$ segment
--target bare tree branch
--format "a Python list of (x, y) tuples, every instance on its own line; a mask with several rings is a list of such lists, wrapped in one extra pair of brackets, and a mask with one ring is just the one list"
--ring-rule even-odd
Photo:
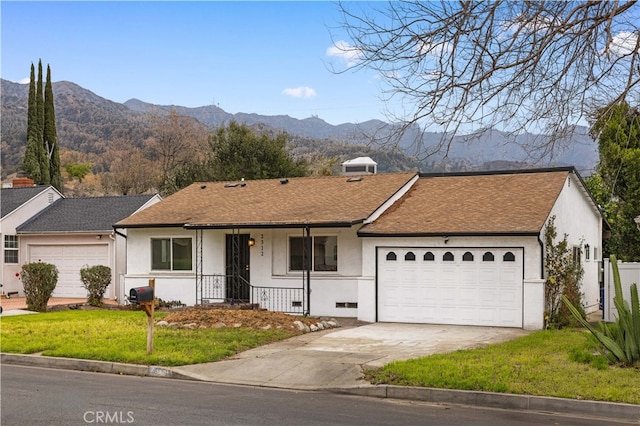
[(528, 132), (545, 134), (530, 150), (532, 155), (544, 156), (555, 149), (556, 143), (566, 137), (578, 123), (603, 106), (627, 102), (632, 105), (640, 103), (640, 8), (635, 1), (468, 1), (406, 1), (392, 2), (372, 12), (362, 10), (357, 3), (342, 4), (343, 26), (352, 41), (343, 48), (359, 61), (348, 70), (371, 69), (377, 72), (384, 82), (382, 97), (387, 103), (390, 121), (400, 123), (399, 130), (404, 132), (417, 126), (424, 131), (435, 129), (446, 131), (449, 138), (437, 146), (424, 146), (420, 137), (414, 148), (416, 153), (428, 154), (449, 149), (453, 136), (462, 132), (481, 132), (494, 128), (515, 134)]

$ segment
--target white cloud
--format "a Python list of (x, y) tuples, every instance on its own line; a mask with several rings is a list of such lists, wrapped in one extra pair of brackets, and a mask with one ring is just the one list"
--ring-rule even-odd
[(608, 47), (611, 52), (615, 55), (620, 56), (629, 55), (636, 50), (638, 41), (639, 35), (635, 33), (627, 31), (623, 31), (614, 36), (610, 43)]
[(24, 78), (18, 81), (19, 84), (28, 84), (30, 83), (30, 79), (31, 78), (28, 77)]
[(343, 60), (349, 67), (357, 65), (361, 57), (361, 51), (358, 49), (350, 45), (347, 41), (340, 40), (335, 43), (326, 50), (326, 56), (337, 57)]
[(314, 89), (306, 86), (300, 86), (293, 88), (287, 88), (282, 91), (283, 94), (297, 98), (301, 98), (305, 99), (314, 98), (317, 94)]

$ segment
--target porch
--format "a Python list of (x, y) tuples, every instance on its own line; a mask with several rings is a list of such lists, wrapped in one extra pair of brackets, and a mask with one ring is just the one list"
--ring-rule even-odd
[[(310, 310), (310, 272), (308, 267), (302, 271), (302, 281), (292, 282), (292, 286), (264, 285), (256, 285), (251, 278), (252, 263), (251, 256), (252, 249), (256, 247), (263, 255), (265, 246), (264, 233), (252, 235), (239, 229), (230, 229), (231, 233), (225, 233), (224, 242), (224, 263), (225, 273), (207, 273), (205, 266), (206, 254), (204, 248), (203, 236), (206, 228), (195, 228), (196, 304), (223, 303), (244, 303), (255, 304), (264, 309), (298, 315), (309, 314)], [(302, 249), (304, 258), (309, 257), (311, 240), (309, 229), (306, 229), (305, 242)], [(260, 276), (271, 272), (257, 269)], [(261, 264), (254, 259), (253, 266)]]

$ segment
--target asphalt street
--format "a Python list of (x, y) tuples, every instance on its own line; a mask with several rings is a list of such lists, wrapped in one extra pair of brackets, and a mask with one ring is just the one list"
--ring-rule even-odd
[[(246, 386), (227, 385), (171, 379), (129, 376), (7, 365), (3, 365), (1, 371), (1, 411), (0, 418), (2, 426), (43, 424), (52, 425), (122, 424), (149, 425), (402, 425), (537, 425), (567, 425), (602, 426), (603, 420), (586, 417), (475, 407), (340, 395), (321, 391), (297, 391)], [(609, 422), (606, 424), (638, 424), (631, 422)]]

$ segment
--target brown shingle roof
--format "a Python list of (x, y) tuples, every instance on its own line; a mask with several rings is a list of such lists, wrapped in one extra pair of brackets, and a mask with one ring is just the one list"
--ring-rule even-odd
[(117, 223), (118, 227), (180, 226), (226, 227), (261, 226), (267, 227), (312, 225), (322, 226), (355, 224), (364, 220), (414, 177), (417, 173), (395, 173), (362, 176), (362, 181), (346, 182), (353, 177), (341, 176), (290, 178), (285, 185), (278, 179), (245, 181), (244, 186), (226, 187), (227, 182), (196, 183), (166, 198), (162, 201)]
[(421, 235), (474, 234), (536, 234), (540, 232), (565, 182), (569, 172), (565, 169), (560, 171), (551, 171), (527, 173), (421, 177), (407, 194), (374, 222), (366, 225), (360, 230), (359, 235)]

